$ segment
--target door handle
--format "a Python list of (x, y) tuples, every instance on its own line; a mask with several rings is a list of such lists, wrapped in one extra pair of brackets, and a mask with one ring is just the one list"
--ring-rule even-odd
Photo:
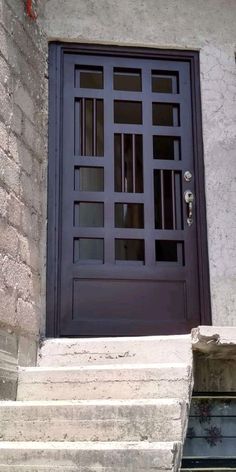
[(184, 193), (184, 198), (187, 205), (187, 222), (188, 226), (191, 226), (193, 222), (193, 209), (194, 195), (192, 191), (190, 190), (186, 190)]

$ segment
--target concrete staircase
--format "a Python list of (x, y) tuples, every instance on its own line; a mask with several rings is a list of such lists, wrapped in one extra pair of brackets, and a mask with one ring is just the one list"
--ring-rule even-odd
[(0, 472), (50, 472), (54, 471), (67, 472), (163, 472), (178, 471), (180, 467), (182, 447), (185, 434), (192, 387), (192, 353), (190, 336), (165, 336), (157, 337), (86, 339), (62, 339), (46, 340), (39, 353), (37, 367), (19, 369), (18, 393), (16, 402), (0, 402)]

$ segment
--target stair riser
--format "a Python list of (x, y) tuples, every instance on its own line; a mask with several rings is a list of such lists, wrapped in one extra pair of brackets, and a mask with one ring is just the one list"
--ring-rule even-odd
[(121, 450), (110, 449), (106, 451), (97, 449), (97, 450), (61, 450), (56, 447), (54, 451), (50, 451), (38, 450), (34, 451), (25, 449), (21, 451), (12, 449), (7, 451), (1, 450), (0, 470), (10, 472), (19, 472), (22, 470), (25, 472), (38, 472), (43, 470), (45, 472), (54, 472), (58, 470), (61, 472), (102, 472), (136, 472), (146, 472), (155, 470), (155, 472), (163, 472), (174, 471), (173, 464), (176, 455), (179, 455), (178, 450), (172, 451), (171, 448), (163, 450), (159, 449), (154, 450), (137, 449), (125, 449), (125, 445)]
[(183, 406), (179, 404), (156, 406), (144, 404), (145, 405), (99, 406), (94, 405), (84, 406), (57, 406), (25, 407), (21, 406), (12, 408), (2, 407), (0, 410), (0, 418), (2, 441), (141, 441), (145, 440), (154, 441), (182, 441), (182, 419), (184, 416)]
[[(12, 466), (5, 466), (0, 464), (0, 468), (1, 472), (97, 472), (123, 472), (121, 471), (128, 472), (137, 472), (137, 466), (134, 467), (130, 465), (128, 470), (126, 466), (122, 466), (114, 467), (116, 466), (108, 467), (103, 467), (102, 470), (99, 464), (96, 468), (96, 464), (88, 467), (84, 466), (85, 467), (76, 466), (78, 465), (72, 466), (61, 465), (63, 466), (58, 465), (46, 467), (36, 466), (27, 466), (17, 465), (16, 467)], [(144, 468), (138, 468), (138, 472), (149, 472), (147, 471), (153, 472), (153, 468), (152, 466), (148, 468), (145, 465)], [(166, 469), (155, 468), (155, 472), (173, 472), (173, 468), (171, 469)]]
[(114, 399), (171, 398), (188, 399), (189, 392), (190, 376), (187, 368), (162, 370), (148, 368), (140, 370), (125, 370), (89, 371), (63, 372), (59, 371), (43, 372), (20, 372), (19, 377), (17, 400), (81, 400), (85, 399), (89, 400), (98, 399)]
[(192, 357), (191, 341), (190, 336), (162, 336), (164, 337), (117, 338), (87, 339), (59, 340), (61, 339), (47, 340), (42, 347), (38, 360), (38, 366), (64, 366), (110, 364), (118, 363), (119, 364), (144, 363), (170, 363), (182, 362), (191, 363)]

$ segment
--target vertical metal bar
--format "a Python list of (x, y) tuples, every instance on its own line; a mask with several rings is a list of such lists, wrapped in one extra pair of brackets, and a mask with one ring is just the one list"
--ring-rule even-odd
[(97, 147), (97, 138), (96, 140), (97, 134), (97, 120), (96, 115), (97, 117), (96, 109), (97, 111), (96, 105), (97, 107), (97, 100), (95, 99), (93, 99), (93, 156), (96, 156), (97, 152), (96, 153)]
[(176, 217), (176, 229), (183, 229), (182, 207), (182, 192), (181, 177), (179, 172), (176, 172), (174, 178), (175, 176), (175, 193)]
[(81, 153), (81, 103), (79, 100), (75, 100), (74, 105), (74, 152), (75, 156), (79, 156)]
[(152, 86), (152, 82), (151, 78), (152, 74), (152, 64), (149, 62), (143, 61), (142, 66), (142, 80), (143, 98), (142, 102), (143, 110), (143, 173), (144, 205), (144, 223), (145, 245), (145, 265), (148, 267), (152, 266), (156, 263), (155, 244), (155, 238), (151, 229), (155, 226), (154, 215), (155, 217), (154, 200), (154, 188), (153, 181), (154, 161), (151, 157), (153, 152), (152, 133), (152, 92), (151, 94)]
[(114, 226), (114, 202), (115, 198), (114, 179), (114, 148), (115, 150), (114, 141), (114, 114), (113, 105), (114, 101), (113, 90), (113, 72), (114, 60), (107, 57), (104, 63), (104, 124), (105, 128), (104, 133), (104, 171), (105, 175), (104, 188), (106, 197), (104, 200), (104, 224), (105, 228), (104, 245), (104, 265), (109, 264), (109, 268), (115, 261), (115, 249)]
[(176, 242), (177, 246), (177, 261), (178, 265), (183, 266), (184, 264), (184, 242), (180, 241), (182, 242)]
[(133, 187), (133, 191), (135, 194), (136, 190), (136, 181), (135, 166), (136, 150), (135, 141), (135, 137), (136, 137), (133, 133), (132, 138), (132, 167)]
[(123, 133), (119, 136), (121, 136), (121, 169), (122, 187), (122, 192), (125, 192), (125, 169), (124, 162), (125, 158), (124, 153), (124, 133)]
[(163, 170), (160, 170), (161, 184), (161, 204), (162, 220), (162, 229), (165, 229), (165, 216), (164, 199), (164, 179)]
[(176, 226), (176, 206), (175, 201), (176, 203), (175, 188), (175, 172), (173, 169), (171, 172), (172, 190), (172, 211), (173, 225), (173, 229), (177, 229)]
[(82, 98), (82, 104), (81, 102), (82, 108), (82, 140), (81, 153), (84, 157), (86, 154), (86, 124), (85, 119), (86, 121), (85, 101), (85, 98)]
[(180, 125), (179, 120), (179, 112), (180, 114), (179, 106), (177, 105), (173, 105), (172, 111), (173, 115), (173, 126), (178, 126)]

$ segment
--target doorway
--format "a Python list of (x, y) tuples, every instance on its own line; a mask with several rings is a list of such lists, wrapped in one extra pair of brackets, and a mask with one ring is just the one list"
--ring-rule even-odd
[(210, 310), (202, 148), (198, 60), (198, 53), (73, 45), (50, 44), (50, 106), (49, 127), (50, 143), (49, 166), (47, 328), (48, 336), (118, 336), (180, 334), (188, 333), (194, 326), (210, 323)]

